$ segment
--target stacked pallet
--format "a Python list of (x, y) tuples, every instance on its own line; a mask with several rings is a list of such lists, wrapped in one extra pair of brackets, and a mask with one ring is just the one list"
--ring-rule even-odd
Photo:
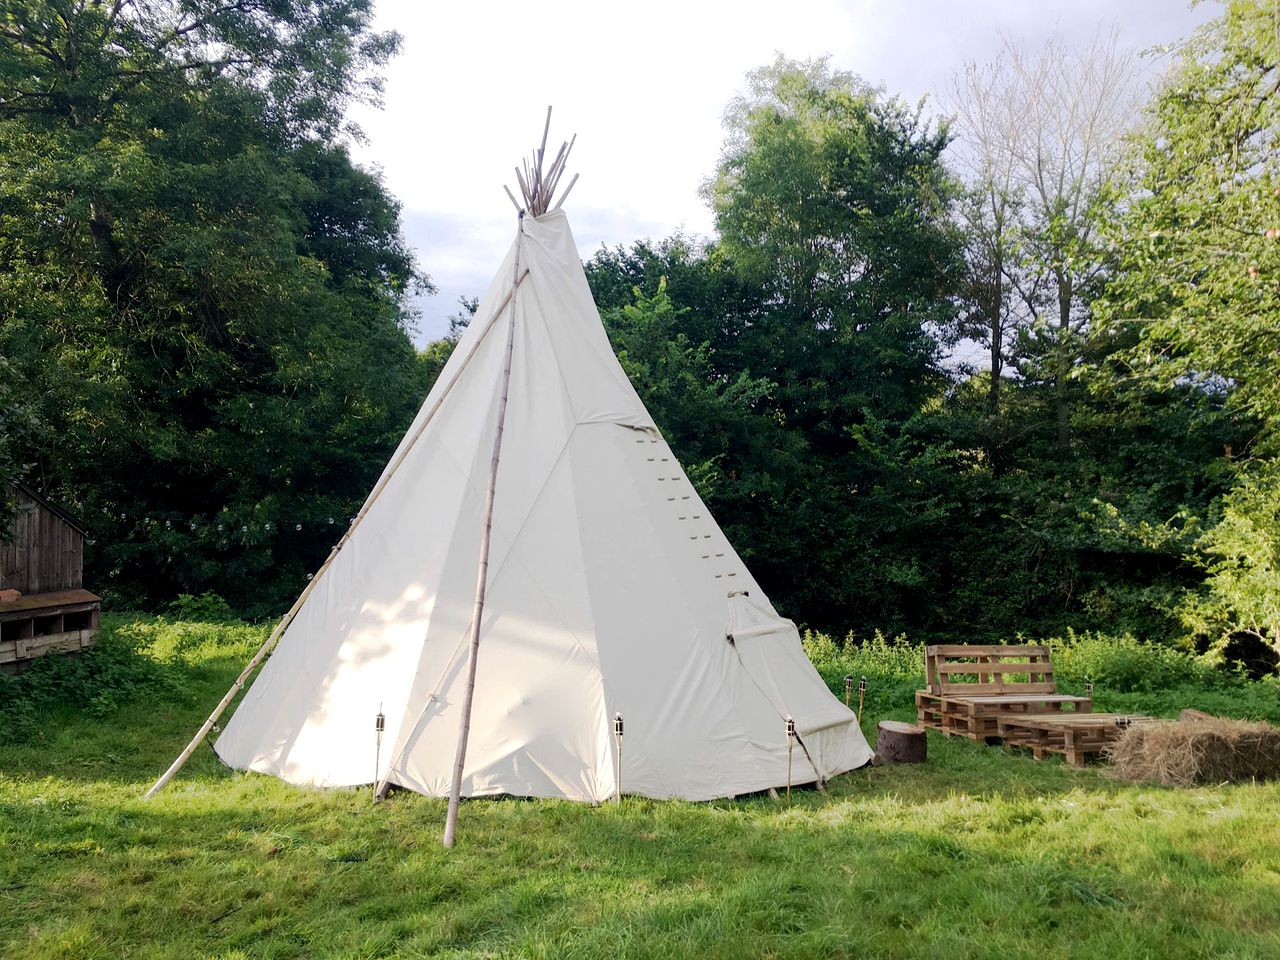
[(1070, 711), (1084, 713), (1092, 710), (1091, 698), (1058, 693), (1048, 648), (1040, 645), (960, 645), (932, 645), (926, 648), (926, 675), (928, 689), (916, 692), (917, 722), (952, 736), (962, 736), (981, 742), (1000, 737), (999, 722), (1002, 717), (1019, 714), (1029, 715)]
[(1148, 722), (1153, 718), (1129, 714), (1097, 713), (1066, 714), (1010, 715), (998, 719), (999, 735), (1006, 748), (1028, 748), (1035, 759), (1041, 760), (1052, 754), (1060, 754), (1072, 766), (1083, 766), (1088, 758), (1100, 756), (1112, 742), (1133, 724)]

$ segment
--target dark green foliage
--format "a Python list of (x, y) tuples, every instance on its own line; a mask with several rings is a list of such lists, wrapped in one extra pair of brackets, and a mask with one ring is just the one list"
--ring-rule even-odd
[[(960, 329), (955, 308), (966, 294), (952, 214), (953, 191), (939, 158), (947, 137), (902, 105), (824, 65), (779, 62), (750, 76), (751, 93), (731, 106), (726, 154), (709, 189), (721, 239), (703, 248), (680, 238), (597, 253), (587, 268), (609, 332), (638, 388), (681, 458), (695, 470), (720, 523), (783, 611), (810, 626), (836, 632), (882, 629), (936, 640), (977, 643), (1095, 629), (1187, 643), (1185, 596), (1205, 579), (1196, 548), (1234, 472), (1224, 453), (1248, 443), (1250, 425), (1227, 409), (1223, 393), (1182, 381), (1136, 386), (1117, 375), (1130, 341), (1107, 324), (1075, 347), (1081, 356), (1067, 384), (1028, 368), (1004, 383), (999, 406), (992, 406), (989, 378), (942, 364), (945, 347)], [(1065, 453), (1059, 416), (1064, 395), (1071, 416)]]
[(214, 623), (238, 621), (228, 603), (220, 596), (209, 591), (199, 596), (181, 594), (169, 604), (168, 614), (174, 619), (184, 621), (200, 621)]
[(399, 234), (398, 206), (375, 177), (355, 167), (336, 135), (345, 103), (377, 94), (370, 74), (395, 47), (396, 37), (371, 33), (366, 0), (316, 0), (269, 4), (170, 3), (131, 5), (4, 4), (7, 39), (0, 51), (0, 345), (34, 428), (1, 457), (79, 514), (92, 528), (88, 575), (116, 602), (157, 603), (172, 595), (215, 587), (242, 610), (277, 610), (304, 584), (369, 488), (425, 390), (429, 369), (417, 359), (405, 331), (404, 298), (421, 280)]
[(59, 708), (70, 708), (100, 717), (109, 715), (121, 705), (142, 699), (161, 700), (180, 699), (186, 694), (180, 676), (164, 668), (136, 637), (117, 627), (120, 622), (107, 620), (95, 646), (77, 656), (50, 655), (35, 660), (19, 675), (0, 674), (0, 743), (17, 744), (37, 739), (42, 725), (50, 721)]
[(1140, 190), (1112, 230), (1119, 263), (1100, 307), (1106, 328), (1119, 347), (1108, 388), (1194, 391), (1216, 400), (1230, 417), (1231, 431), (1224, 437), (1222, 473), (1229, 489), (1204, 517), (1203, 532), (1188, 551), (1204, 576), (1201, 588), (1186, 597), (1181, 609), (1186, 628), (1199, 642), (1227, 652), (1243, 640), (1269, 651), (1272, 664), (1280, 653), (1280, 369), (1280, 103), (1275, 9), (1257, 0), (1237, 0), (1188, 44), (1175, 74), (1153, 102), (1151, 127), (1138, 142), (1137, 175)]
[[(1235, 672), (1221, 670), (1191, 654), (1162, 644), (1142, 642), (1127, 634), (1073, 633), (1043, 641), (1050, 649), (1060, 691), (1081, 695), (1086, 682), (1093, 682), (1096, 710), (1142, 712), (1157, 716), (1176, 717), (1183, 708), (1192, 707), (1226, 717), (1280, 722), (1280, 686), (1274, 677), (1262, 681), (1250, 680)], [(856, 702), (858, 679), (867, 677), (866, 712), (872, 716), (913, 710), (914, 691), (924, 687), (924, 645), (900, 636), (891, 640), (878, 633), (866, 640), (849, 635), (839, 644), (828, 635), (809, 632), (804, 635), (805, 652), (833, 691), (843, 698), (845, 675), (853, 675), (855, 682), (851, 702)]]
[[(940, 507), (908, 494), (921, 487), (937, 454), (917, 443), (906, 424), (945, 387), (936, 332), (955, 315), (948, 291), (959, 275), (959, 244), (945, 217), (949, 186), (939, 158), (947, 139), (912, 110), (818, 64), (780, 62), (753, 75), (752, 98), (735, 105), (729, 149), (709, 190), (722, 240), (713, 250), (699, 250), (680, 240), (597, 255), (588, 270), (616, 346), (630, 355), (639, 390), (684, 463), (716, 482), (704, 484), (717, 518), (773, 597), (807, 622), (832, 627), (913, 626), (914, 592), (929, 583), (906, 544), (926, 538)], [(633, 330), (654, 296), (669, 298), (676, 309), (663, 315), (676, 353), (659, 360)], [(642, 291), (636, 315), (618, 311), (633, 286)], [(654, 359), (641, 369), (634, 360), (644, 352)], [(690, 391), (691, 376), (707, 387)]]
[[(947, 126), (824, 62), (778, 61), (750, 75), (747, 93), (730, 105), (725, 151), (705, 190), (718, 226), (713, 242), (675, 238), (597, 252), (586, 273), (620, 360), (726, 532), (783, 613), (816, 630), (907, 635), (927, 641), (983, 641), (1095, 631), (1154, 639), (1268, 672), (1280, 651), (1280, 482), (1277, 477), (1276, 257), (1280, 255), (1273, 33), (1265, 5), (1239, 1), (1192, 43), (1172, 82), (1158, 92), (1133, 176), (1090, 186), (1089, 225), (1111, 218), (1108, 242), (1083, 244), (1051, 223), (1016, 252), (1050, 271), (1066, 255), (1082, 257), (1068, 299), (1085, 325), (1066, 353), (1028, 315), (1015, 376), (993, 382), (947, 361), (949, 345), (973, 329), (974, 224), (946, 167)], [(90, 522), (89, 579), (115, 603), (134, 602), (202, 618), (278, 613), (302, 587), (363, 498), (477, 306), (465, 297), (448, 336), (415, 355), (406, 296), (424, 282), (399, 234), (399, 208), (376, 177), (352, 164), (339, 131), (344, 105), (377, 97), (377, 73), (397, 38), (372, 32), (367, 0), (305, 0), (227, 5), (196, 0), (143, 5), (0, 3), (6, 42), (0, 49), (0, 479), (25, 475)], [(1053, 306), (1044, 295), (1024, 305), (1037, 315)]]

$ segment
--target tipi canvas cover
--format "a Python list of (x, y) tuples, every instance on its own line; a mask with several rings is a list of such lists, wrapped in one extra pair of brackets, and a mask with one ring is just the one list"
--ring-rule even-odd
[[(701, 800), (762, 790), (787, 783), (787, 715), (795, 719), (794, 781), (824, 779), (867, 763), (871, 754), (852, 713), (828, 690), (804, 655), (794, 623), (778, 616), (701, 501), (622, 370), (607, 341), (565, 215), (559, 211), (521, 219), (521, 233), (347, 542), (322, 573), (215, 745), (225, 763), (302, 784), (349, 785), (382, 782), (437, 796), (448, 795), (458, 735), (485, 499), (509, 329), (514, 337), (507, 412), (493, 507), (491, 546), (462, 796), (505, 794), (602, 802), (616, 791), (614, 716), (625, 718), (622, 784), (625, 793)], [(375, 746), (375, 715), (386, 715), (381, 749)]]

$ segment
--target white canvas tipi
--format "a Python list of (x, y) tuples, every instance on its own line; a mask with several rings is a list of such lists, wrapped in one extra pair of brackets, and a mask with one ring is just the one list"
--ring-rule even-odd
[[(522, 217), (519, 235), (468, 328), (345, 542), (319, 576), (214, 747), (225, 763), (302, 784), (353, 785), (374, 781), (437, 796), (449, 794), (468, 669), (468, 644), (504, 366), (510, 357), (509, 393), (492, 505), (491, 541), (461, 796), (510, 795), (603, 801), (617, 788), (613, 718), (625, 717), (622, 791), (652, 797), (703, 800), (780, 787), (788, 780), (787, 716), (795, 718), (794, 781), (822, 780), (867, 763), (871, 753), (850, 710), (830, 692), (804, 655), (795, 625), (777, 614), (706, 508), (623, 372), (606, 338), (564, 213)], [(385, 715), (385, 735), (376, 747), (375, 715)]]

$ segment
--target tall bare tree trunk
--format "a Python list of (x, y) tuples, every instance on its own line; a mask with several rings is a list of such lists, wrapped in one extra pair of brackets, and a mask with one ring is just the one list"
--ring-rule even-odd
[(1070, 322), (1073, 287), (1071, 275), (1065, 268), (1060, 267), (1056, 270), (1059, 310), (1059, 317), (1055, 385), (1055, 399), (1057, 430), (1057, 445), (1060, 455), (1068, 452), (1070, 440), (1070, 424), (1067, 394), (1067, 382), (1071, 372), (1070, 340), (1071, 334)]
[(1000, 409), (1000, 390), (1003, 366), (1003, 330), (1004, 326), (1003, 305), (1003, 259), (997, 254), (992, 267), (993, 280), (990, 292), (990, 301), (988, 309), (988, 320), (990, 332), (990, 365), (989, 408), (992, 416), (998, 416)]

